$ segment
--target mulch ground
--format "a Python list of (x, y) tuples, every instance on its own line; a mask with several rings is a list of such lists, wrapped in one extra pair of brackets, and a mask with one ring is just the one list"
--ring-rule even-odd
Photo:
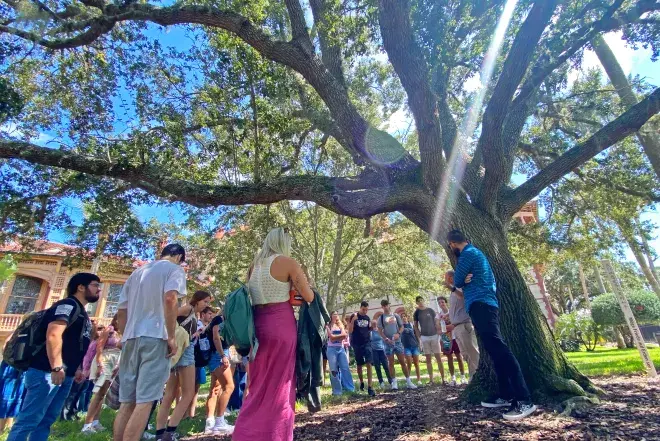
[(295, 441), (337, 441), (341, 440), (380, 441), (390, 441), (509, 440), (660, 440), (660, 382), (649, 382), (643, 377), (619, 377), (593, 379), (595, 383), (606, 391), (599, 405), (577, 411), (570, 417), (564, 417), (547, 408), (542, 408), (533, 416), (518, 422), (508, 422), (502, 419), (499, 411), (465, 404), (459, 400), (460, 387), (426, 387), (413, 391), (385, 392), (373, 399), (355, 398), (344, 404), (331, 406), (316, 414), (302, 412), (296, 415)]

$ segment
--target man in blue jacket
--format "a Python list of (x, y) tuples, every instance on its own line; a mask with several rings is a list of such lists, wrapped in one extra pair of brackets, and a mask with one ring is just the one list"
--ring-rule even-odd
[(499, 395), (481, 403), (486, 408), (510, 407), (503, 417), (508, 420), (519, 420), (533, 413), (537, 408), (531, 401), (531, 397), (518, 361), (502, 338), (499, 325), (499, 307), (496, 291), (496, 281), (488, 260), (482, 252), (468, 242), (464, 234), (458, 230), (453, 230), (447, 234), (448, 244), (458, 258), (452, 291), (460, 295), (457, 289), (462, 287), (466, 310), (472, 321), (473, 325), (492, 361), (498, 381)]

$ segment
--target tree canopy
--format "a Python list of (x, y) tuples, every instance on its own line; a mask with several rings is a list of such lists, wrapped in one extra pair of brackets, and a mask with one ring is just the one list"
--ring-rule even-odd
[[(419, 1), (341, 2), (313, 0), (305, 10), (299, 2), (177, 2), (166, 6), (148, 2), (60, 1), (40, 2), (5, 0), (7, 19), (0, 27), (3, 37), (3, 66), (9, 82), (26, 103), (17, 124), (23, 137), (1, 141), (0, 156), (70, 170), (53, 172), (46, 188), (27, 193), (27, 203), (44, 194), (92, 191), (99, 177), (113, 177), (155, 196), (201, 206), (270, 203), (285, 199), (310, 200), (336, 212), (358, 218), (399, 210), (428, 231), (438, 195), (458, 185), (472, 206), (504, 222), (524, 203), (605, 149), (639, 129), (660, 107), (660, 90), (650, 91), (637, 105), (598, 122), (586, 136), (571, 139), (554, 132), (561, 140), (554, 158), (516, 189), (509, 185), (516, 158), (529, 147), (518, 142), (532, 113), (566, 85), (566, 72), (596, 36), (619, 29), (630, 44), (650, 46), (657, 57), (657, 2), (646, 1), (585, 2), (523, 1), (507, 12), (512, 2), (431, 2)], [(394, 109), (400, 108), (404, 92), (416, 126), (415, 140), (403, 144), (377, 127)], [(335, 140), (355, 163), (340, 173), (321, 168), (310, 174), (311, 163), (328, 136)], [(153, 37), (154, 24), (162, 26), (184, 25), (191, 43), (185, 51), (163, 46)], [(479, 105), (481, 92), (467, 93), (462, 85), (490, 57), (495, 57), (493, 80), (484, 77), (483, 110)], [(62, 143), (58, 148), (45, 148), (28, 141), (44, 131), (54, 133)], [(479, 133), (462, 133), (467, 112), (474, 112), (481, 123)], [(465, 172), (442, 187), (442, 179), (456, 174), (451, 155), (468, 162)], [(21, 173), (37, 179), (47, 172), (36, 166)], [(501, 30), (501, 48), (487, 52)], [(2, 177), (20, 165), (10, 162)], [(83, 172), (87, 186), (75, 187)]]
[[(193, 215), (211, 213), (216, 206), (270, 204), (286, 200), (310, 202), (349, 218), (369, 219), (397, 211), (440, 243), (447, 230), (460, 227), (489, 258), (498, 284), (503, 333), (517, 354), (530, 385), (542, 392), (581, 393), (591, 385), (563, 358), (508, 248), (507, 229), (513, 216), (525, 203), (575, 175), (585, 174), (601, 154), (639, 131), (660, 109), (660, 88), (637, 86), (635, 101), (599, 109), (600, 81), (581, 83), (577, 94), (594, 97), (580, 122), (557, 102), (573, 104), (568, 73), (580, 64), (584, 53), (606, 33), (619, 31), (629, 46), (650, 48), (654, 60), (659, 54), (660, 3), (655, 0), (473, 0), (359, 0), (209, 1), (3, 0), (1, 68), (15, 97), (2, 102), (3, 116), (13, 133), (0, 138), (3, 231), (42, 234), (47, 225), (67, 222), (57, 211), (59, 201), (72, 197), (92, 199), (111, 190), (128, 204), (162, 201), (186, 203)], [(393, 114), (404, 111), (412, 115), (411, 129), (398, 131), (386, 127)], [(656, 195), (660, 167), (650, 146), (643, 145), (655, 175), (649, 191)], [(511, 179), (521, 162), (530, 157), (543, 159), (526, 162), (527, 180), (515, 186)], [(477, 390), (494, 376), (484, 367), (469, 388)], [(167, 45), (165, 29), (176, 33), (177, 44)], [(538, 130), (550, 118), (561, 122)]]

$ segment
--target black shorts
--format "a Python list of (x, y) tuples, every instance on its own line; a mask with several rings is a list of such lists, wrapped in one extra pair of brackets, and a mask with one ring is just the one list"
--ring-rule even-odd
[(356, 362), (357, 366), (361, 366), (367, 364), (373, 364), (373, 356), (371, 344), (372, 343), (368, 342), (360, 345), (353, 346), (355, 357)]

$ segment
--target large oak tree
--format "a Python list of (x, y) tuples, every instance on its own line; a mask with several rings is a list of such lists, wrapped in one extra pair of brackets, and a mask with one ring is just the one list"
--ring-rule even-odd
[[(125, 182), (133, 192), (204, 208), (226, 205), (268, 204), (287, 199), (313, 202), (344, 216), (364, 218), (397, 210), (441, 243), (448, 229), (461, 228), (489, 258), (497, 279), (503, 334), (520, 360), (525, 375), (537, 397), (582, 394), (592, 386), (563, 356), (507, 247), (506, 229), (514, 214), (530, 200), (614, 144), (635, 133), (660, 109), (660, 88), (653, 91), (583, 139), (565, 139), (565, 148), (516, 188), (510, 183), (517, 157), (536, 146), (519, 141), (539, 103), (565, 89), (568, 70), (598, 36), (620, 30), (631, 44), (650, 45), (657, 56), (659, 2), (654, 0), (492, 1), (365, 0), (253, 1), (184, 1), (163, 5), (148, 1), (64, 0), (3, 0), (2, 64), (26, 105), (17, 121), (24, 137), (0, 138), (0, 157), (6, 158), (2, 177), (12, 177), (19, 184), (6, 184), (6, 200), (44, 211), (51, 198), (80, 192), (106, 180)], [(413, 135), (397, 139), (376, 127), (387, 116), (401, 86), (416, 129)], [(193, 43), (186, 53), (173, 54), (157, 44), (151, 25), (187, 27)], [(320, 156), (334, 154), (327, 140), (331, 138), (354, 162), (342, 175), (318, 164)], [(123, 100), (134, 99), (133, 122), (119, 137), (113, 123)], [(42, 147), (28, 138), (54, 126), (65, 141), (60, 148)], [(494, 76), (482, 69), (486, 88), (470, 94), (463, 85), (490, 61), (494, 61)], [(485, 356), (471, 391), (485, 391), (495, 381)], [(488, 52), (495, 35), (502, 35), (501, 45)], [(25, 176), (42, 177), (26, 183)]]

